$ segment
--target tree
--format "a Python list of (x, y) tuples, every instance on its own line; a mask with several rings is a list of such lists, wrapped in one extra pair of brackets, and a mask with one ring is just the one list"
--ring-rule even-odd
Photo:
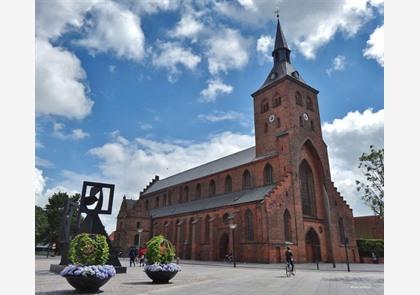
[(363, 153), (359, 159), (360, 163), (358, 167), (363, 169), (363, 174), (366, 178), (366, 182), (362, 182), (356, 179), (357, 191), (363, 191), (362, 199), (373, 211), (375, 215), (379, 215), (382, 219), (384, 216), (384, 148), (376, 150), (373, 145), (370, 145), (370, 154)]
[(48, 230), (49, 226), (47, 217), (46, 212), (42, 207), (36, 206), (35, 207), (35, 244), (44, 243), (48, 241)]
[[(69, 197), (67, 193), (59, 192), (54, 194), (48, 199), (48, 203), (45, 208), (48, 224), (48, 234), (49, 232), (48, 241), (51, 243), (55, 243), (59, 249), (59, 240), (60, 236), (59, 236), (61, 228), (60, 229), (63, 218), (63, 213), (65, 206), (66, 200), (69, 199), (72, 201), (78, 202), (80, 198), (80, 194), (76, 194), (70, 197)], [(71, 226), (73, 229), (76, 225), (77, 221), (77, 213), (75, 209), (72, 217)]]

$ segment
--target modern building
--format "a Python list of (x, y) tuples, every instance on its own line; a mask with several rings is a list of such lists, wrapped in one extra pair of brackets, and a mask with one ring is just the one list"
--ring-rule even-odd
[(273, 56), (273, 66), (260, 88), (252, 94), (254, 110), (255, 146), (163, 179), (156, 176), (141, 193), (138, 201), (124, 198), (118, 217), (114, 244), (125, 252), (130, 245), (142, 243), (157, 234), (164, 234), (176, 246), (177, 254), (181, 259), (220, 260), (227, 254), (234, 251), (237, 261), (274, 263), (284, 261), (285, 246), (289, 246), (298, 262), (326, 261), (342, 262), (346, 260), (345, 245), (346, 239), (350, 261), (358, 261), (358, 256), (352, 210), (337, 190), (331, 179), (327, 148), (322, 136), (317, 90), (305, 82), (302, 76), (291, 63), (291, 53), (278, 20)]

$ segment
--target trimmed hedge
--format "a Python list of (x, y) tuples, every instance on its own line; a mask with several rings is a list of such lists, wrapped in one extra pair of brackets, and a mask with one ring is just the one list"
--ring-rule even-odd
[(73, 264), (84, 265), (101, 265), (105, 264), (108, 259), (109, 255), (109, 248), (105, 235), (83, 233), (78, 235), (70, 242), (69, 257)]
[(164, 264), (169, 263), (172, 261), (176, 254), (175, 252), (175, 248), (170, 241), (166, 239), (163, 235), (155, 236), (147, 242), (147, 251), (145, 255), (147, 259), (149, 264), (160, 263)]
[(362, 240), (357, 240), (357, 244), (360, 258), (361, 257), (372, 257), (372, 252), (374, 252), (377, 257), (384, 257), (384, 240), (378, 239), (360, 239)]

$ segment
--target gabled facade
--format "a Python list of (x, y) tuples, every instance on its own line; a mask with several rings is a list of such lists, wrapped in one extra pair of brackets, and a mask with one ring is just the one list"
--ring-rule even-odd
[[(255, 146), (245, 150), (161, 180), (157, 177), (141, 192), (138, 200), (130, 207), (126, 199), (123, 201), (118, 219), (115, 244), (124, 249), (136, 244), (136, 225), (140, 225), (143, 230), (141, 241), (146, 241), (155, 234), (161, 233), (168, 237), (176, 247), (179, 257), (186, 259), (217, 260), (222, 259), (235, 248), (237, 260), (247, 262), (277, 262), (284, 261), (285, 246), (291, 247), (296, 261), (303, 262), (320, 261), (341, 262), (345, 261), (344, 241), (348, 239), (349, 256), (351, 261), (358, 261), (352, 211), (331, 182), (327, 148), (323, 140), (318, 105), (318, 91), (307, 84), (291, 64), (289, 49), (278, 20), (275, 45), (273, 52), (273, 66), (262, 86), (253, 94), (255, 134)], [(229, 227), (232, 223), (236, 225), (235, 235)]]

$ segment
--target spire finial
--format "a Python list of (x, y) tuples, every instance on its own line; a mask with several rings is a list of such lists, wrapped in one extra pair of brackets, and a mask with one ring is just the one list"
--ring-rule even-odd
[(276, 7), (276, 8), (275, 12), (278, 20), (279, 20), (279, 7)]

